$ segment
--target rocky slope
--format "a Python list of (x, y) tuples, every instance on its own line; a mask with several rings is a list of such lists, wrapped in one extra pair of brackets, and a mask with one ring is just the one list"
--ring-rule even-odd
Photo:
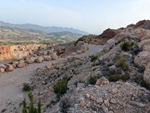
[[(60, 62), (54, 64), (50, 64), (50, 66), (46, 66), (42, 68), (38, 68), (35, 74), (31, 79), (31, 90), (34, 95), (35, 104), (40, 99), (42, 102), (42, 113), (82, 113), (125, 113), (150, 113), (150, 69), (149, 71), (150, 64), (150, 52), (149, 50), (150, 30), (139, 27), (128, 26), (128, 28), (118, 29), (115, 35), (111, 39), (107, 39), (103, 46), (102, 50), (101, 50), (94, 55), (82, 57), (77, 57), (76, 53), (72, 53), (73, 57), (66, 57), (66, 59)], [(79, 51), (77, 47), (80, 45), (84, 44), (84, 49), (88, 49), (87, 42), (90, 42), (89, 37), (93, 40), (91, 35), (83, 38), (70, 45), (72, 47), (76, 47), (75, 52)], [(7, 107), (7, 112), (20, 112), (22, 108), (22, 104), (18, 105), (9, 104)], [(67, 88), (59, 88), (65, 92), (57, 92), (55, 88), (59, 82), (65, 80), (68, 82), (62, 82), (63, 86), (67, 83)], [(27, 91), (24, 96), (27, 98)], [(93, 35), (95, 41), (96, 36)], [(61, 48), (63, 45), (59, 47)]]

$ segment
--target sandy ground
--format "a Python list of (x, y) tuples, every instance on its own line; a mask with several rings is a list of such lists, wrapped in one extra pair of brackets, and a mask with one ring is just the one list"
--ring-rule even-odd
[[(59, 58), (58, 60), (52, 61), (45, 61), (41, 63), (36, 63), (30, 64), (27, 66), (22, 68), (18, 68), (11, 72), (5, 73), (0, 76), (0, 113), (1, 111), (1, 110), (5, 109), (8, 104), (13, 103), (13, 104), (17, 103), (22, 102), (23, 98), (24, 98), (23, 96), (24, 92), (22, 90), (23, 83), (27, 83), (29, 82), (31, 77), (35, 74), (37, 68), (39, 68), (43, 67), (47, 65), (49, 65), (49, 63), (54, 63), (59, 62), (66, 58)], [(82, 57), (91, 55), (96, 53), (96, 52), (101, 50), (103, 46), (99, 45), (89, 45), (89, 50), (84, 53), (83, 53), (79, 55), (75, 55), (78, 57)]]

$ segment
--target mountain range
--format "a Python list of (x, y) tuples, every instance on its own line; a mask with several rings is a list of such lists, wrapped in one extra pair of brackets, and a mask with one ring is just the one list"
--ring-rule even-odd
[(48, 33), (59, 32), (67, 31), (79, 34), (83, 34), (84, 35), (89, 34), (87, 32), (80, 30), (72, 28), (63, 27), (59, 27), (53, 26), (52, 27), (48, 26), (43, 26), (32, 24), (14, 24), (8, 23), (1, 21), (0, 22), (0, 26), (14, 27), (17, 28), (29, 29), (33, 29), (41, 31)]

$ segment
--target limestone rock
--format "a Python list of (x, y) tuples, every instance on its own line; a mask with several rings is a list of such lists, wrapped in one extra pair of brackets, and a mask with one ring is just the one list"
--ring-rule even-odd
[(79, 50), (78, 49), (77, 54), (81, 54), (81, 51)]
[(26, 66), (25, 61), (21, 60), (21, 62), (20, 60), (17, 66), (17, 67), (21, 68), (25, 66), (25, 64)]
[(9, 64), (5, 64), (6, 68), (5, 70), (7, 71), (5, 72), (12, 71), (14, 70), (13, 66)]
[(146, 67), (147, 64), (150, 60), (150, 53), (148, 52), (142, 51), (144, 52), (140, 52), (136, 57), (134, 60), (134, 62), (137, 66), (142, 67)]
[(150, 62), (149, 62), (146, 67), (145, 72), (144, 70), (144, 74), (143, 77), (144, 75), (144, 79), (148, 85), (149, 83), (150, 85)]
[(109, 84), (109, 79), (108, 81), (105, 77), (101, 77), (101, 78), (97, 80), (96, 85), (101, 86), (99, 85)]
[(76, 54), (74, 51), (72, 54), (73, 58)]
[(28, 58), (26, 61), (26, 63), (30, 64), (34, 63), (35, 59), (34, 57), (30, 57), (32, 58)]
[(88, 44), (89, 43), (84, 43), (84, 47), (86, 51), (87, 50), (89, 49)]
[(0, 73), (4, 73), (6, 71), (2, 68), (0, 68)]
[(51, 55), (52, 60), (57, 60), (58, 58), (58, 57), (56, 53), (56, 52)]
[(14, 61), (12, 65), (15, 69), (15, 66), (16, 68), (19, 62), (15, 61), (15, 63)]
[(43, 57), (38, 57), (36, 60), (36, 62), (40, 63), (43, 62), (44, 58), (43, 60)]
[(6, 69), (5, 68), (7, 67), (3, 64), (0, 64), (0, 68)]
[(97, 99), (96, 102), (99, 103), (103, 103), (103, 98), (101, 97)]
[(52, 58), (49, 56), (45, 56), (43, 57), (45, 61), (50, 61)]

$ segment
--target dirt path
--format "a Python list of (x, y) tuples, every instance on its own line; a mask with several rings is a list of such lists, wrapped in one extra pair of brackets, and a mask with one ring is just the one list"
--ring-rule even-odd
[[(39, 68), (43, 67), (47, 65), (49, 65), (49, 63), (54, 63), (59, 62), (66, 58), (59, 58), (58, 60), (52, 61), (45, 61), (41, 63), (34, 63), (22, 68), (18, 68), (11, 72), (5, 73), (0, 76), (0, 112), (7, 107), (5, 106), (11, 103), (16, 104), (14, 103), (22, 102), (23, 98), (24, 91), (23, 93), (22, 88), (23, 83), (28, 83), (30, 79), (35, 73), (37, 68)], [(102, 49), (102, 46), (100, 45), (89, 45), (89, 50), (82, 54), (78, 55), (75, 56), (80, 57), (88, 56), (94, 54), (98, 51)]]

